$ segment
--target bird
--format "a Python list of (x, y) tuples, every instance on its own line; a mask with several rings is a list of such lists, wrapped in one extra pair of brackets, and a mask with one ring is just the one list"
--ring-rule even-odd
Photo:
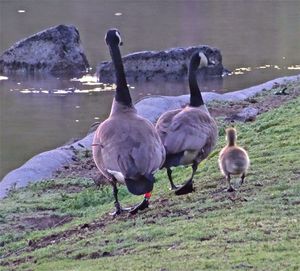
[[(133, 214), (148, 207), (155, 179), (154, 174), (162, 165), (165, 159), (165, 150), (160, 138), (157, 133), (153, 124), (146, 119), (138, 115), (132, 101), (126, 79), (120, 50), (119, 46), (123, 44), (120, 33), (118, 29), (109, 29), (106, 34), (105, 40), (109, 50), (115, 70), (116, 84), (116, 90), (109, 117), (98, 126), (94, 136), (92, 146), (93, 158), (98, 169), (109, 181), (113, 188), (113, 193), (115, 201), (115, 210), (111, 215), (115, 216), (127, 211)], [(140, 195), (144, 194), (144, 200), (139, 204), (130, 208), (122, 208), (118, 198), (118, 192), (117, 183), (125, 184), (129, 192), (135, 195)]]
[[(162, 114), (159, 118), (156, 124), (156, 128), (166, 150), (166, 159), (162, 168), (166, 168), (168, 177), (171, 187), (170, 189), (175, 191), (176, 196), (190, 193), (194, 191), (193, 182), (193, 178), (200, 162), (206, 158), (215, 147), (218, 135), (218, 129), (216, 123), (210, 114), (204, 103), (201, 92), (198, 86), (197, 79), (197, 72), (199, 67), (200, 76), (204, 76), (206, 71), (206, 67), (211, 63), (203, 51), (197, 51), (191, 56), (188, 73), (188, 77), (190, 92), (190, 103), (184, 108), (168, 111)], [(174, 184), (172, 177), (172, 167), (176, 167), (182, 165), (192, 165), (192, 175), (183, 185), (179, 187)]]
[(235, 128), (231, 127), (226, 129), (226, 134), (227, 144), (220, 152), (218, 161), (221, 172), (226, 179), (229, 185), (227, 191), (230, 192), (236, 191), (235, 190), (230, 183), (231, 175), (241, 175), (241, 180), (240, 184), (242, 185), (244, 181), (246, 173), (250, 165), (250, 161), (246, 150), (240, 147), (236, 144), (237, 138), (237, 133)]

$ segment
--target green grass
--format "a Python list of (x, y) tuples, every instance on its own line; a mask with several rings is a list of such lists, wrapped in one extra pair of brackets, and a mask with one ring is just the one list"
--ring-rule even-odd
[[(215, 151), (200, 165), (195, 178), (196, 193), (176, 198), (168, 189), (167, 175), (164, 171), (158, 172), (151, 208), (132, 217), (123, 216), (113, 219), (107, 213), (113, 209), (113, 199), (110, 187), (96, 188), (90, 180), (78, 179), (62, 179), (49, 181), (32, 185), (28, 188), (13, 192), (9, 197), (1, 201), (0, 220), (0, 254), (6, 258), (0, 259), (0, 270), (300, 270), (299, 250), (300, 246), (300, 135), (300, 97), (276, 109), (259, 116), (254, 123), (237, 125), (239, 144), (248, 150), (251, 161), (251, 166), (245, 183), (236, 194), (230, 194), (224, 191), (227, 185), (221, 175), (217, 166), (218, 153), (224, 144), (224, 132), (220, 131), (221, 136)], [(43, 217), (55, 215), (63, 220), (72, 217), (70, 222), (50, 228), (38, 230), (23, 222), (29, 217)], [(125, 188), (120, 187), (120, 198), (123, 205), (130, 205), (138, 202), (142, 198), (129, 195)], [(189, 168), (177, 168), (173, 174), (177, 183), (183, 182), (191, 172)], [(34, 250), (28, 245), (29, 240), (35, 244), (45, 244)], [(219, 119), (220, 127), (224, 126), (223, 120)], [(87, 222), (90, 227), (81, 227)], [(48, 243), (42, 242), (48, 238)]]

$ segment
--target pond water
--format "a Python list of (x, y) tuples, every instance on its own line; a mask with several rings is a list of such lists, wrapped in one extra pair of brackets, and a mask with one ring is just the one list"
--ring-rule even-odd
[[(79, 30), (83, 46), (91, 66), (95, 68), (96, 64), (110, 58), (103, 39), (107, 28), (118, 27), (124, 39), (122, 55), (143, 50), (162, 50), (174, 47), (181, 47), (204, 44), (220, 48), (223, 56), (223, 63), (226, 68), (233, 71), (232, 75), (218, 81), (210, 82), (204, 86), (205, 91), (227, 92), (251, 86), (281, 76), (299, 74), (300, 65), (300, 1), (250, 1), (246, 0), (234, 1), (178, 1), (164, 0), (160, 1), (116, 0), (70, 0), (66, 1), (56, 0), (0, 0), (0, 38), (0, 49), (1, 53), (15, 42), (39, 31), (58, 24), (74, 24)], [(0, 145), (1, 149), (0, 166), (0, 179), (10, 170), (19, 166), (35, 154), (61, 145), (70, 139), (84, 136), (92, 123), (103, 119), (108, 115), (113, 95), (112, 86), (97, 83), (94, 77), (77, 80), (66, 80), (55, 78), (40, 78), (32, 79), (0, 77), (0, 95), (1, 107), (0, 122)], [(148, 83), (132, 85), (131, 90), (134, 100), (152, 94), (173, 95), (188, 93), (186, 81), (163, 83)]]

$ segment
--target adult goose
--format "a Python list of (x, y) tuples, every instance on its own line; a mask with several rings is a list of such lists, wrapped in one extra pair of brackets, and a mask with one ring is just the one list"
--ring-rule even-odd
[[(160, 138), (151, 122), (139, 116), (132, 102), (125, 76), (119, 45), (122, 45), (121, 36), (117, 29), (109, 29), (105, 37), (115, 69), (116, 83), (116, 91), (111, 110), (110, 115), (97, 129), (94, 136), (92, 147), (94, 161), (100, 171), (110, 182), (113, 187), (113, 193), (115, 201), (115, 212), (111, 215), (116, 215), (124, 211), (135, 213), (148, 207), (149, 200), (155, 179), (153, 175), (162, 165), (165, 159), (165, 151)], [(138, 195), (145, 194), (144, 200), (136, 206), (131, 208), (122, 208), (118, 199), (118, 192), (117, 183), (124, 183), (131, 194)]]
[(228, 183), (228, 187), (227, 191), (230, 192), (236, 191), (235, 190), (230, 183), (231, 175), (241, 175), (241, 185), (244, 182), (245, 176), (250, 164), (250, 161), (247, 152), (236, 144), (237, 137), (236, 128), (227, 128), (226, 131), (227, 146), (222, 149), (219, 154), (219, 166), (222, 173), (225, 177)]
[[(158, 119), (156, 126), (157, 130), (166, 150), (166, 159), (163, 166), (167, 169), (168, 177), (171, 185), (171, 189), (174, 190), (176, 195), (180, 195), (190, 193), (194, 191), (193, 184), (193, 178), (198, 166), (200, 162), (206, 158), (213, 149), (216, 143), (218, 131), (217, 126), (214, 120), (211, 116), (204, 103), (197, 81), (197, 70), (199, 66), (201, 76), (203, 76), (208, 65), (208, 59), (204, 52), (200, 51), (193, 54), (190, 61), (188, 76), (190, 92), (190, 101), (189, 105), (182, 109), (172, 110), (165, 113)], [(172, 177), (172, 172), (171, 167), (176, 167), (182, 165), (192, 165), (192, 175), (181, 187), (177, 187), (174, 183)]]

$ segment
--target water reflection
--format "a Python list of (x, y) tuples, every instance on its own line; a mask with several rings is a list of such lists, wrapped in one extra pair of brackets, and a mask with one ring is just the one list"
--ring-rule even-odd
[[(59, 80), (44, 81), (42, 91), (40, 88), (42, 82), (36, 81), (21, 81), (19, 85), (11, 79), (1, 81), (1, 99), (1, 131), (0, 136), (1, 150), (0, 154), (1, 162), (1, 176), (9, 170), (14, 168), (37, 153), (59, 146), (66, 142), (71, 138), (84, 136), (95, 119), (105, 119), (109, 112), (113, 94), (112, 90), (104, 91), (100, 95), (88, 89), (89, 93), (78, 93), (69, 91), (70, 83), (63, 82)], [(82, 88), (77, 82), (73, 82), (73, 88), (77, 87)], [(61, 88), (58, 92), (52, 90)], [(62, 87), (69, 86), (64, 90)]]
[[(91, 74), (87, 74), (80, 78), (65, 79), (55, 78), (40, 78), (32, 79), (16, 78), (12, 79), (4, 76), (0, 77), (0, 80), (8, 80), (10, 88), (10, 91), (16, 91), (25, 94), (67, 95), (72, 94), (85, 94), (90, 95), (93, 93), (98, 93), (110, 91), (114, 91), (117, 85), (113, 84), (99, 82), (97, 76)], [(247, 75), (246, 80), (259, 72), (260, 76), (276, 73), (276, 70), (286, 71), (289, 75), (289, 71), (300, 70), (300, 65), (283, 66), (268, 64), (251, 67), (238, 67), (233, 69), (224, 79), (217, 77), (208, 78), (205, 80), (197, 78), (202, 91), (210, 91), (222, 93), (235, 90), (237, 88), (231, 88), (230, 85), (242, 85), (242, 81), (245, 80), (245, 75)], [(167, 80), (157, 78), (153, 80), (145, 82), (137, 82), (127, 86), (132, 91), (133, 99), (138, 100), (144, 96), (153, 95), (168, 95), (166, 96), (180, 95), (188, 93), (187, 78), (165, 81)], [(244, 78), (241, 80), (241, 75)]]
[(289, 70), (300, 70), (300, 65), (293, 65), (286, 68)]
[(247, 73), (245, 72), (250, 72), (254, 70), (268, 69), (267, 73), (268, 72), (271, 73), (273, 68), (273, 70), (300, 70), (300, 65), (293, 65), (286, 67), (287, 66), (280, 67), (277, 65), (266, 64), (256, 67), (244, 67), (236, 68), (228, 75), (241, 75)]

